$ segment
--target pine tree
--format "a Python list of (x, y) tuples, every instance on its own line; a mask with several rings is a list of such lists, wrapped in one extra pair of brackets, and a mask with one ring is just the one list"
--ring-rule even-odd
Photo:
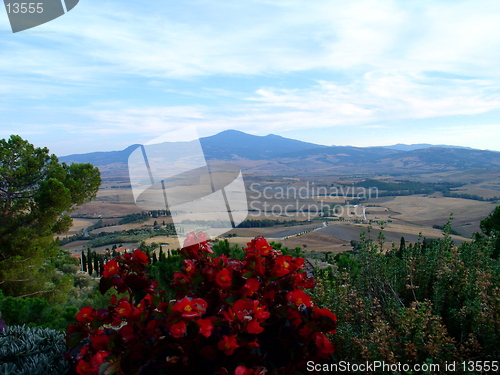
[(58, 241), (54, 238), (54, 234), (67, 232), (73, 220), (66, 214), (95, 197), (101, 181), (98, 169), (89, 164), (70, 164), (60, 163), (55, 155), (50, 155), (48, 148), (38, 148), (16, 135), (12, 135), (8, 140), (0, 139), (0, 288), (5, 295), (21, 297), (34, 296), (52, 298), (60, 289), (57, 283), (56, 270), (50, 263), (59, 253)]

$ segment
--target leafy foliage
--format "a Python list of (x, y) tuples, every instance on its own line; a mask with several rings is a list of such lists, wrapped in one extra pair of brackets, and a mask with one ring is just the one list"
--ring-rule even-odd
[(482, 232), (493, 241), (494, 250), (492, 254), (492, 257), (497, 259), (500, 258), (500, 206), (497, 206), (493, 212), (480, 222), (480, 227)]
[[(61, 164), (55, 155), (49, 155), (48, 148), (36, 148), (20, 137), (14, 135), (8, 140), (0, 139), (0, 287), (5, 294), (16, 296), (52, 293), (60, 287), (54, 277), (54, 268), (47, 262), (58, 253), (57, 241), (53, 238), (54, 234), (68, 230), (71, 224), (71, 218), (66, 214), (77, 206), (95, 197), (100, 183), (99, 170), (88, 164)], [(68, 285), (71, 283), (67, 280), (60, 280)]]
[(23, 326), (13, 326), (5, 330), (0, 332), (0, 373), (6, 375), (43, 375), (64, 374), (68, 373), (68, 363), (63, 357), (68, 348), (65, 343), (63, 334), (57, 331), (45, 328), (34, 328)]
[(3, 318), (8, 326), (15, 326), (26, 325), (29, 327), (43, 327), (58, 330), (65, 330), (67, 326), (74, 321), (74, 317), (78, 309), (72, 306), (50, 305), (46, 300), (38, 298), (15, 298), (10, 296), (4, 297), (0, 291), (0, 310)]

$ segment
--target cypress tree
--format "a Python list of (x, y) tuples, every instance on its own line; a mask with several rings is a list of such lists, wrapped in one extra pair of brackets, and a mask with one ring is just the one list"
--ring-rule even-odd
[(94, 269), (95, 273), (98, 278), (100, 275), (99, 271), (100, 271), (98, 258), (98, 254), (95, 252), (93, 253)]
[(82, 270), (83, 272), (87, 272), (87, 258), (84, 251), (82, 249), (82, 257), (81, 261), (82, 265)]
[(91, 277), (93, 273), (93, 266), (92, 257), (90, 252), (89, 250), (88, 257), (88, 273)]

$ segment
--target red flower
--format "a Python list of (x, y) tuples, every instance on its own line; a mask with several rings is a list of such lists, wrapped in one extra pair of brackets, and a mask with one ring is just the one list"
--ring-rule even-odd
[(90, 362), (90, 364), (93, 369), (93, 370), (98, 372), (99, 368), (104, 362), (105, 358), (109, 355), (109, 353), (103, 350), (100, 350), (93, 356)]
[(104, 266), (103, 277), (108, 278), (106, 277), (111, 277), (119, 272), (119, 266), (118, 262), (114, 260), (109, 260)]
[(243, 299), (240, 299), (234, 303), (233, 306), (228, 308), (228, 311), (222, 311), (222, 314), (227, 321), (233, 322), (235, 318), (241, 321), (247, 321), (251, 320), (255, 318), (257, 321), (262, 322), (266, 320), (270, 317), (270, 313), (266, 311), (264, 306), (259, 305), (259, 301), (255, 300), (247, 301)]
[(120, 328), (120, 334), (123, 339), (127, 342), (132, 342), (137, 340), (137, 338), (136, 334), (132, 325), (128, 324)]
[(287, 300), (298, 306), (302, 304), (303, 304), (307, 307), (312, 307), (311, 297), (305, 293), (301, 290), (296, 290), (287, 294)]
[(251, 369), (246, 368), (248, 367), (242, 366), (238, 366), (235, 370), (234, 375), (253, 375), (254, 373), (255, 372)]
[(307, 277), (307, 275), (304, 271), (303, 273), (295, 273), (294, 277), (294, 281), (293, 284), (294, 288), (307, 289), (309, 289), (314, 288), (315, 284), (314, 283), (314, 278), (312, 277)]
[(90, 323), (94, 320), (97, 315), (97, 311), (92, 308), (93, 307), (87, 306), (89, 307), (83, 307), (77, 315), (76, 318), (77, 321), (83, 323)]
[(316, 333), (315, 343), (318, 348), (318, 356), (325, 359), (336, 350), (334, 346), (328, 339), (325, 334), (321, 333)]
[(237, 342), (236, 335), (226, 336), (228, 335), (223, 335), (223, 339), (218, 343), (218, 346), (219, 350), (224, 351), (225, 354), (229, 356), (233, 354), (235, 349), (239, 347), (238, 343)]
[(174, 284), (179, 285), (185, 285), (190, 284), (190, 280), (186, 274), (179, 272), (175, 272), (173, 276), (174, 278)]
[(171, 309), (181, 314), (182, 317), (190, 319), (192, 318), (201, 317), (203, 313), (205, 313), (207, 307), (207, 303), (203, 299), (199, 298), (192, 299), (188, 297), (184, 297), (184, 298), (177, 302)]
[(259, 290), (260, 284), (260, 283), (257, 278), (251, 278), (247, 279), (245, 284), (242, 289), (243, 289), (243, 296), (250, 296), (252, 295)]
[(312, 311), (312, 316), (320, 325), (324, 329), (320, 329), (323, 331), (327, 331), (332, 334), (336, 333), (336, 329), (337, 319), (336, 315), (327, 309), (321, 309), (317, 308)]
[(264, 331), (264, 328), (260, 326), (259, 322), (256, 320), (252, 320), (247, 326), (247, 332), (251, 334), (258, 334)]
[(186, 332), (186, 325), (184, 321), (180, 321), (180, 322), (173, 324), (170, 328), (170, 332), (174, 338), (179, 338), (185, 334)]
[(254, 249), (258, 251), (259, 254), (265, 256), (269, 254), (272, 249), (272, 248), (268, 243), (266, 239), (260, 236), (255, 238), (250, 242), (248, 243), (247, 244), (250, 249)]
[(214, 326), (211, 320), (209, 319), (200, 319), (196, 321), (199, 326), (199, 333), (206, 337), (207, 338), (211, 336)]
[(128, 301), (122, 300), (121, 300), (118, 305), (118, 306), (115, 310), (118, 315), (126, 317), (127, 316), (132, 312), (132, 307)]
[[(331, 311), (314, 307), (311, 297), (303, 291), (312, 285), (312, 280), (301, 270), (304, 260), (273, 249), (264, 238), (258, 237), (249, 243), (244, 262), (223, 255), (217, 257), (206, 254), (212, 250), (204, 234), (192, 233), (179, 253), (184, 262), (180, 271), (175, 273), (172, 287), (176, 299), (167, 302), (169, 293), (156, 290), (157, 282), (148, 281), (147, 256), (138, 250), (109, 261), (105, 266), (99, 290), (103, 293), (113, 287), (119, 292), (126, 292), (129, 297), (112, 297), (108, 309), (97, 310), (85, 306), (77, 315), (78, 323), (68, 327), (67, 344), (74, 347), (85, 338), (89, 339), (78, 355), (73, 369), (80, 375), (98, 375), (99, 371), (121, 374), (126, 367), (127, 373), (137, 373), (145, 362), (154, 363), (161, 360), (167, 366), (166, 371), (178, 372), (191, 356), (192, 348), (197, 348), (204, 361), (195, 364), (198, 373), (216, 372), (222, 375), (264, 375), (267, 371), (265, 367), (251, 365), (273, 363), (273, 355), (267, 355), (265, 350), (258, 350), (261, 338), (270, 327), (286, 327), (286, 339), (298, 344), (289, 368), (304, 368), (302, 361), (309, 356), (326, 358), (336, 349), (325, 334), (335, 332), (337, 318)], [(235, 356), (239, 357), (233, 365), (221, 363), (218, 356)], [(246, 363), (245, 355), (261, 356), (261, 362)]]
[(188, 260), (184, 260), (184, 269), (188, 277), (191, 277), (194, 272), (196, 271), (196, 267), (195, 262), (189, 259)]
[(300, 314), (298, 310), (291, 307), (290, 306), (287, 310), (287, 317), (290, 321), (291, 326), (293, 329), (297, 329), (303, 322), (303, 318), (301, 314)]
[(290, 273), (291, 271), (291, 265), (292, 261), (291, 256), (286, 256), (279, 255), (276, 259), (273, 269), (273, 276), (281, 277), (286, 275)]
[(76, 368), (76, 372), (80, 375), (88, 375), (92, 374), (92, 369), (89, 363), (81, 359), (78, 363), (77, 367)]
[(252, 311), (256, 319), (257, 319), (262, 322), (263, 321), (267, 320), (270, 316), (270, 312), (265, 309), (265, 306), (259, 305), (259, 301), (253, 301), (253, 304)]
[(207, 238), (206, 234), (202, 232), (198, 233), (190, 232), (187, 236), (184, 242), (182, 250), (186, 250), (190, 254), (195, 255), (194, 258), (196, 258), (196, 251), (202, 252), (213, 253)]
[(235, 370), (234, 375), (263, 375), (267, 374), (267, 369), (263, 367), (259, 366), (254, 367), (250, 369), (244, 366), (238, 366)]
[(301, 337), (308, 337), (315, 333), (308, 325), (304, 325), (298, 332)]
[(100, 334), (91, 337), (91, 339), (92, 347), (96, 350), (104, 350), (108, 349), (108, 345), (110, 341), (110, 339), (109, 335), (100, 333)]
[(225, 268), (221, 270), (216, 274), (216, 283), (222, 288), (228, 288), (230, 287), (232, 283), (232, 279), (229, 270)]
[(160, 327), (162, 324), (163, 323), (159, 320), (150, 320), (146, 327), (146, 331), (149, 337), (156, 339), (161, 335), (161, 332)]
[(252, 307), (247, 301), (243, 299), (240, 299), (234, 303), (231, 309), (233, 313), (239, 320), (243, 320), (245, 316), (249, 315)]
[(139, 264), (144, 265), (148, 263), (149, 263), (149, 259), (147, 255), (145, 253), (138, 249), (136, 249), (132, 255), (133, 259), (137, 261)]

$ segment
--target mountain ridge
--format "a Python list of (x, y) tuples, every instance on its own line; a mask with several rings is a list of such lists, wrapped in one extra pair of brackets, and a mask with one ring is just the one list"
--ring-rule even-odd
[[(500, 152), (442, 145), (431, 145), (425, 144), (363, 147), (347, 146), (325, 146), (275, 135), (257, 136), (234, 130), (227, 130), (214, 135), (199, 139), (207, 161), (229, 161), (239, 165), (244, 170), (251, 173), (273, 174), (278, 173), (288, 174), (333, 173), (379, 173), (447, 171), (483, 168), (487, 169), (500, 168)], [(97, 152), (64, 156), (58, 159), (69, 164), (73, 162), (79, 163), (86, 162), (102, 168), (115, 164), (126, 168), (129, 156), (139, 145), (135, 144), (119, 151)], [(174, 148), (173, 142), (166, 142), (165, 147), (169, 144)], [(400, 150), (405, 146), (408, 150)]]

